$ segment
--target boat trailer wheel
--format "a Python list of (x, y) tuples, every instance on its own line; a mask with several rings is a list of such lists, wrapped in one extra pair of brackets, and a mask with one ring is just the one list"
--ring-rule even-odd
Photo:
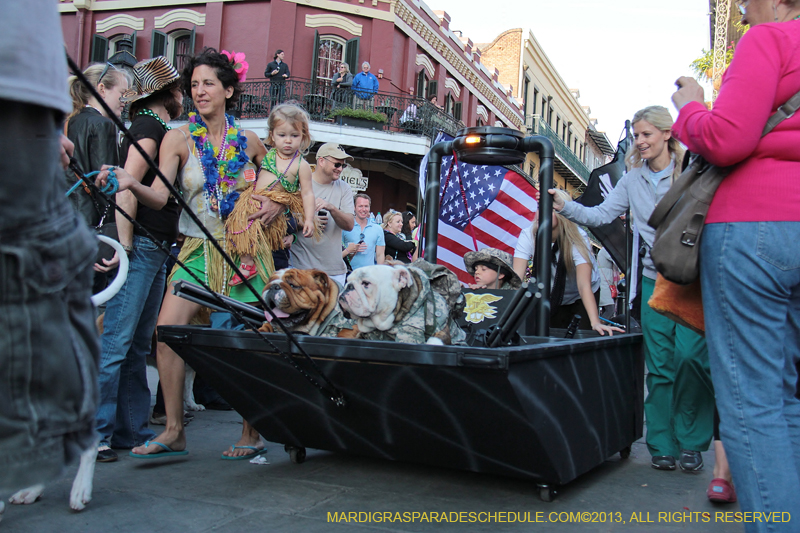
[(297, 447), (286, 444), (284, 448), (287, 453), (289, 454), (291, 462), (296, 464), (300, 464), (304, 462), (306, 458), (306, 449), (303, 447)]
[(547, 502), (551, 502), (554, 500), (557, 493), (555, 486), (551, 485), (543, 484), (537, 484), (539, 491), (539, 496), (542, 501)]

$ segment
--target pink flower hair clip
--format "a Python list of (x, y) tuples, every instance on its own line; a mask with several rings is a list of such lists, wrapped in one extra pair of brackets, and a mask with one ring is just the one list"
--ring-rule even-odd
[(249, 65), (245, 58), (246, 57), (244, 53), (237, 53), (234, 51), (230, 52), (223, 50), (220, 52), (228, 58), (239, 77), (239, 81), (242, 82), (246, 81), (246, 75), (249, 69)]

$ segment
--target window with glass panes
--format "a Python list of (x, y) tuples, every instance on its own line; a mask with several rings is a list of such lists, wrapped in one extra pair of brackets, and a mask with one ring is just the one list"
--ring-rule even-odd
[(316, 72), (317, 76), (317, 80), (323, 79), (328, 81), (332, 80), (333, 76), (338, 73), (338, 66), (341, 64), (344, 57), (345, 45), (344, 41), (330, 36), (320, 37)]

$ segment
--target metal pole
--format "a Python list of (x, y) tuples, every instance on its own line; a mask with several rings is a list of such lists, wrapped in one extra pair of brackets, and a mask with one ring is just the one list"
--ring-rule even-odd
[(553, 168), (554, 148), (552, 142), (544, 136), (532, 136), (525, 138), (522, 142), (522, 149), (526, 152), (537, 151), (540, 161), (539, 184), (540, 199), (539, 204), (539, 225), (536, 240), (537, 257), (536, 272), (537, 282), (541, 284), (542, 297), (538, 304), (538, 308), (535, 327), (535, 335), (545, 337), (549, 336), (550, 320), (550, 305), (549, 301), (551, 276), (552, 215), (553, 207), (553, 198), (547, 191), (553, 187)]
[[(630, 332), (631, 316), (631, 304), (630, 297), (632, 265), (634, 258), (632, 252), (632, 229), (631, 210), (629, 205), (626, 215), (625, 227), (626, 235), (626, 254), (627, 260), (626, 271), (624, 305), (626, 332)], [(631, 121), (626, 119), (625, 126), (626, 137), (628, 149), (633, 146), (633, 138), (631, 134)]]
[(441, 164), (442, 156), (452, 152), (452, 141), (436, 143), (430, 151), (428, 157), (425, 198), (424, 259), (432, 264), (436, 264), (437, 260), (438, 232), (438, 218), (440, 207), (440, 200), (439, 196)]

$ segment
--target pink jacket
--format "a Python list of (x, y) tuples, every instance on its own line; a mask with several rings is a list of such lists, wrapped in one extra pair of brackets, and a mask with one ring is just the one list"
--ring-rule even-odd
[(800, 112), (784, 121), (762, 139), (761, 133), (768, 119), (779, 107), (800, 90), (800, 19), (788, 22), (761, 24), (750, 29), (738, 44), (733, 60), (724, 77), (719, 94), (711, 112), (698, 102), (691, 102), (683, 107), (673, 128), (674, 135), (693, 152), (701, 154), (710, 162), (722, 166), (737, 165), (717, 190), (708, 214), (707, 223), (769, 221), (800, 221)]

